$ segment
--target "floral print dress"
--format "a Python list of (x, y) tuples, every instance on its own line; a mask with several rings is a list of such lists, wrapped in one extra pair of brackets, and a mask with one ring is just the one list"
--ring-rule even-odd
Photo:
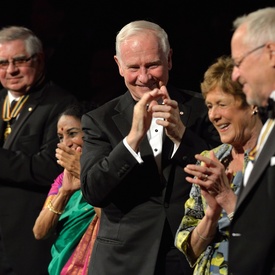
[[(185, 204), (185, 214), (177, 231), (175, 239), (175, 245), (180, 251), (184, 253), (191, 267), (195, 267), (193, 275), (227, 275), (228, 267), (228, 242), (230, 221), (227, 216), (227, 213), (223, 210), (219, 219), (216, 234), (212, 242), (207, 247), (205, 250), (195, 262), (189, 257), (188, 252), (189, 238), (190, 234), (204, 216), (205, 210), (207, 206), (205, 200), (201, 194), (200, 186), (193, 184), (191, 189), (189, 198)], [(227, 167), (231, 160), (231, 154), (232, 146), (227, 144), (223, 144), (213, 149), (216, 157)], [(233, 175), (231, 186), (235, 194), (239, 193), (243, 178), (243, 171), (240, 171)], [(201, 155), (209, 157), (210, 151), (203, 151)], [(246, 166), (248, 158), (247, 159), (248, 153), (246, 151), (245, 156), (244, 166)], [(196, 164), (200, 165), (200, 161)]]

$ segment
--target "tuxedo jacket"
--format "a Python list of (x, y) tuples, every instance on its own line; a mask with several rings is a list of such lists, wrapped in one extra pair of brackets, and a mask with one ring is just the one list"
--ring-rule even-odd
[(272, 267), (275, 267), (275, 158), (275, 127), (274, 127), (256, 161), (249, 177), (246, 185), (243, 189), (238, 198), (234, 216), (231, 225), (229, 244), (229, 274), (238, 275), (267, 275), (271, 274)]
[[(207, 118), (207, 112), (202, 95), (187, 91), (180, 91), (168, 86), (169, 96), (178, 102), (182, 121), (187, 127), (181, 143), (175, 155), (171, 158), (174, 146), (169, 137), (164, 137), (162, 155), (162, 170), (160, 174), (148, 140), (146, 136), (140, 146), (140, 153), (144, 162), (140, 164), (126, 148), (122, 142), (130, 130), (133, 116), (134, 100), (128, 91), (123, 95), (82, 116), (84, 135), (84, 143), (81, 158), (81, 186), (83, 194), (87, 201), (93, 205), (102, 208), (99, 232), (95, 242), (89, 268), (89, 274), (98, 275), (110, 275), (114, 274), (125, 275), (133, 274), (148, 275), (153, 275), (162, 238), (168, 240), (170, 236), (162, 235), (165, 223), (168, 222), (171, 236), (170, 247), (174, 249), (174, 239), (177, 229), (184, 214), (184, 204), (189, 195), (191, 185), (185, 181), (186, 175), (182, 168), (189, 163), (195, 163), (194, 155), (210, 147), (209, 141), (214, 147), (219, 141), (212, 125)], [(177, 250), (178, 256), (182, 261), (186, 261), (184, 255)]]
[[(48, 274), (47, 268), (51, 258), (50, 251), (54, 238), (50, 238), (42, 241), (35, 240), (32, 230), (34, 223), (42, 208), (48, 192), (52, 183), (56, 177), (64, 169), (57, 164), (55, 156), (55, 150), (59, 141), (57, 135), (57, 121), (59, 113), (63, 111), (68, 105), (76, 101), (74, 97), (51, 82), (46, 80), (38, 87), (31, 90), (28, 99), (21, 110), (18, 118), (12, 125), (12, 131), (3, 145), (3, 136), (5, 125), (2, 118), (0, 121), (0, 133), (2, 146), (0, 149), (0, 158), (1, 162), (0, 175), (0, 240), (2, 243), (0, 246), (0, 275), (13, 274), (7, 271), (9, 265), (15, 273), (20, 275), (43, 274)], [(5, 89), (0, 90), (0, 105), (1, 111), (7, 92)]]

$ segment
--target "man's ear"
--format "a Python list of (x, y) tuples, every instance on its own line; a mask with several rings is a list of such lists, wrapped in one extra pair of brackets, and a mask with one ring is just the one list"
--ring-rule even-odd
[(171, 70), (172, 68), (172, 59), (173, 51), (171, 48), (168, 55), (168, 69)]
[(272, 67), (275, 68), (275, 42), (271, 42), (267, 44), (267, 49), (268, 47), (270, 60), (272, 63)]
[(123, 69), (121, 67), (120, 61), (117, 56), (114, 56), (114, 59), (118, 66), (119, 72), (122, 77), (124, 76)]
[(267, 42), (267, 47), (269, 50), (271, 54), (271, 55), (275, 55), (275, 42), (269, 42), (268, 44)]

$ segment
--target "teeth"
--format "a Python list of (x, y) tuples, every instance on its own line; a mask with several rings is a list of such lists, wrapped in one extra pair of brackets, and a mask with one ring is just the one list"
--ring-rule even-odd
[(221, 125), (218, 127), (222, 129), (228, 127), (228, 124), (222, 124), (224, 125)]

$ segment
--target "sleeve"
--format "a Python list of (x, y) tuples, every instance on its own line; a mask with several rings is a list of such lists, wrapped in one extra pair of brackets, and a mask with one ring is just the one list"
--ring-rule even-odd
[(48, 194), (48, 196), (52, 195), (56, 195), (57, 194), (59, 189), (62, 186), (63, 176), (65, 174), (61, 173), (54, 181), (52, 185), (51, 186), (50, 190)]
[(52, 201), (53, 197), (55, 197), (58, 193), (59, 188), (62, 186), (63, 176), (65, 174), (61, 173), (54, 181), (52, 184), (46, 199), (44, 203), (43, 208), (44, 210), (47, 207), (50, 201), (51, 199)]

